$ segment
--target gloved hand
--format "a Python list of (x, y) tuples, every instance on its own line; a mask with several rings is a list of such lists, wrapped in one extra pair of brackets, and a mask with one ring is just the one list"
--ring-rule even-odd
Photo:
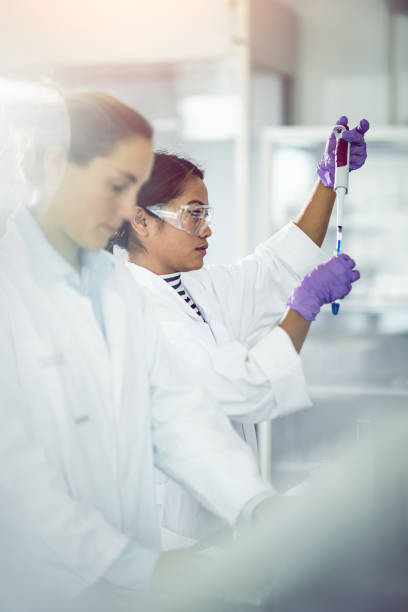
[[(367, 156), (364, 135), (369, 128), (369, 123), (366, 119), (362, 119), (359, 125), (351, 130), (345, 130), (340, 137), (350, 143), (349, 170), (352, 171), (361, 167), (364, 163)], [(335, 170), (335, 161), (336, 139), (335, 134), (332, 132), (327, 142), (324, 154), (317, 167), (317, 173), (323, 184), (327, 187), (333, 188), (334, 184)], [(336, 125), (340, 124), (346, 126), (348, 121), (347, 116), (343, 116), (337, 121)]]
[(356, 262), (347, 255), (342, 253), (335, 256), (313, 269), (294, 290), (286, 303), (291, 309), (296, 311), (305, 319), (309, 321), (313, 321), (319, 312), (322, 305), (327, 304), (344, 297), (351, 291), (351, 283), (361, 278), (358, 270), (353, 270)]

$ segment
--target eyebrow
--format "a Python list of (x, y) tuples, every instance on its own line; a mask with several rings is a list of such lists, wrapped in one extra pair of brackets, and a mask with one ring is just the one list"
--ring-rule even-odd
[(207, 206), (208, 205), (199, 200), (195, 199), (193, 200), (189, 200), (191, 201), (187, 202), (187, 205), (196, 203), (203, 206)]
[(118, 170), (117, 169), (118, 174), (119, 174), (126, 178), (129, 182), (133, 183), (137, 183), (138, 182), (138, 178), (134, 175), (133, 174)]

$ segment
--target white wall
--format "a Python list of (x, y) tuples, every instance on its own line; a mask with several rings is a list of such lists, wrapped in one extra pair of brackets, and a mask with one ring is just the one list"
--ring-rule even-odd
[(7, 62), (35, 61), (57, 63), (102, 63), (160, 61), (176, 61), (182, 59), (209, 58), (220, 57), (232, 51), (232, 6), (229, 0), (21, 0), (15, 1), (3, 2), (0, 29), (0, 64)]
[(294, 112), (294, 123), (303, 124), (331, 124), (343, 113), (348, 114), (353, 123), (366, 115), (373, 124), (381, 125), (387, 124), (389, 119), (388, 26), (388, 13), (384, 0), (343, 0), (339, 3), (332, 0), (281, 0), (298, 12), (300, 20), (300, 32), (299, 51)]
[(396, 18), (395, 25), (395, 56), (396, 78), (396, 94), (395, 109), (397, 122), (408, 125), (408, 16), (404, 15), (400, 15)]
[(250, 14), (251, 59), (253, 64), (261, 68), (293, 76), (297, 64), (298, 48), (298, 21), (297, 16), (290, 6), (286, 6), (278, 0), (249, 0)]

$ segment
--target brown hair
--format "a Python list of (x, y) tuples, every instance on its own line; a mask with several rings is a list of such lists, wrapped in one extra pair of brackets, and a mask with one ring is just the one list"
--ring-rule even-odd
[(118, 143), (134, 135), (139, 135), (150, 140), (153, 134), (152, 128), (146, 119), (135, 110), (110, 95), (95, 91), (82, 91), (63, 96), (58, 104), (39, 108), (37, 122), (41, 127), (34, 136), (30, 148), (22, 162), (24, 174), (29, 181), (37, 185), (41, 184), (43, 177), (43, 157), (47, 148), (56, 144), (60, 144), (65, 147), (67, 143), (59, 143), (55, 133), (55, 120), (61, 115), (61, 108), (65, 103), (65, 115), (68, 115), (70, 136), (67, 154), (70, 161), (78, 165), (85, 165), (95, 157), (109, 155)]
[(94, 157), (108, 155), (119, 142), (134, 135), (139, 135), (147, 139), (151, 139), (153, 134), (152, 128), (145, 118), (133, 109), (115, 98), (105, 93), (90, 91), (85, 91), (67, 95), (65, 99), (71, 124), (71, 139), (68, 156), (71, 161), (79, 165), (83, 165), (89, 162)]

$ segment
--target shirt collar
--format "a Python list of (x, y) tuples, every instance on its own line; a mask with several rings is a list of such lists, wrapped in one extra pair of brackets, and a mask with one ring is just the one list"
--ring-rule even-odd
[(81, 268), (81, 275), (58, 253), (48, 240), (30, 210), (26, 206), (22, 206), (16, 211), (13, 222), (21, 236), (27, 249), (34, 273), (38, 281), (44, 285), (52, 285), (64, 280), (80, 292), (83, 279), (87, 286), (89, 277), (94, 275), (106, 277), (113, 267), (113, 260), (108, 254), (101, 250), (90, 251), (81, 249), (79, 253)]
[(173, 274), (169, 274), (159, 275), (168, 285), (175, 289), (177, 289), (181, 287), (181, 273), (171, 273)]

